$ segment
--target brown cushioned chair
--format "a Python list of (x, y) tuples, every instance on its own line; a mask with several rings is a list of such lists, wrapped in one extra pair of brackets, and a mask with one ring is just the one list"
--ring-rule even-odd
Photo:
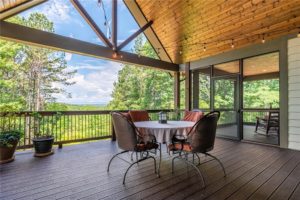
[(130, 117), (133, 122), (145, 121), (149, 121), (150, 119), (148, 112), (145, 110), (131, 110), (127, 113), (129, 113)]
[(184, 116), (182, 120), (185, 121), (189, 121), (196, 122), (200, 120), (204, 115), (203, 112), (199, 111), (185, 111)]
[(198, 167), (192, 162), (188, 161), (188, 154), (197, 155), (197, 153), (202, 153), (213, 158), (219, 162), (223, 170), (225, 177), (226, 175), (225, 169), (224, 167), (218, 158), (208, 153), (209, 151), (213, 150), (215, 140), (217, 125), (218, 120), (220, 116), (220, 112), (214, 111), (207, 114), (198, 121), (193, 127), (185, 139), (178, 138), (174, 137), (172, 144), (169, 145), (169, 149), (175, 153), (179, 153), (179, 156), (174, 157), (172, 160), (172, 174), (174, 171), (174, 163), (175, 159), (180, 159), (197, 170), (198, 173), (203, 182), (205, 188), (205, 181)]
[[(107, 170), (109, 173), (109, 170), (112, 160), (117, 157), (121, 154), (128, 152), (139, 152), (140, 154), (140, 159), (138, 159), (134, 162), (130, 163), (130, 165), (127, 169), (124, 175), (123, 180), (123, 184), (125, 184), (125, 182), (126, 176), (129, 170), (133, 165), (150, 158), (154, 160), (154, 164), (155, 172), (156, 174), (156, 159), (152, 156), (149, 155), (150, 150), (155, 150), (158, 148), (158, 144), (157, 144), (153, 142), (144, 143), (138, 131), (132, 122), (125, 116), (121, 113), (113, 112), (112, 115), (112, 119), (117, 140), (118, 146), (122, 151), (114, 155), (110, 160), (108, 164)], [(121, 160), (125, 161), (124, 159), (120, 158)]]

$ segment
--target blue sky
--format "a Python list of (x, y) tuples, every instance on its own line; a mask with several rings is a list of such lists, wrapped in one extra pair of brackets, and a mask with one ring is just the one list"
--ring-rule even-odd
[[(67, 53), (65, 54), (69, 69), (76, 69), (77, 73), (72, 80), (76, 82), (73, 86), (69, 86), (65, 88), (72, 95), (72, 99), (60, 94), (56, 96), (58, 102), (62, 102), (76, 104), (107, 104), (111, 99), (111, 93), (113, 88), (113, 84), (117, 79), (117, 73), (124, 66), (120, 63)], [(40, 12), (45, 14), (48, 19), (54, 22), (55, 29), (55, 33), (61, 35), (101, 45), (104, 45), (101, 41), (72, 5), (69, 0), (50, 0), (20, 14), (25, 17), (34, 12)], [(138, 26), (125, 5), (122, 0), (118, 0), (118, 43), (120, 43), (137, 30), (140, 28)], [(80, 0), (81, 3), (104, 33), (108, 35), (108, 30), (104, 24), (104, 13), (102, 7), (98, 5), (98, 0)], [(106, 12), (107, 19), (109, 24), (111, 23), (111, 0), (103, 0), (103, 4)], [(134, 42), (132, 42), (122, 49), (131, 53)]]

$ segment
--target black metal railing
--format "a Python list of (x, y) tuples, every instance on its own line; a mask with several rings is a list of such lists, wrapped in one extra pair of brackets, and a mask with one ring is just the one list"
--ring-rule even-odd
[[(18, 144), (18, 148), (32, 148), (32, 140), (37, 133), (53, 135), (55, 139), (55, 144), (59, 144), (72, 143), (93, 140), (103, 139), (112, 137), (112, 131), (113, 133), (111, 115), (112, 110), (104, 110), (102, 111), (51, 111), (29, 112), (20, 112), (0, 113), (0, 131), (4, 129), (5, 126), (8, 126), (15, 130), (22, 131), (23, 135)], [(162, 110), (148, 110), (150, 116), (152, 120), (158, 120), (158, 112), (163, 111), (167, 113), (169, 120), (177, 120), (183, 118), (183, 112), (170, 109), (164, 109)], [(120, 112), (127, 112), (127, 110), (117, 110)]]

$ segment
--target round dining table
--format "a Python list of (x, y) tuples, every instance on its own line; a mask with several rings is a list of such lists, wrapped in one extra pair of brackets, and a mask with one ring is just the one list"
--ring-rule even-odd
[(160, 173), (162, 154), (161, 144), (165, 143), (168, 144), (172, 142), (173, 135), (186, 136), (193, 126), (194, 126), (195, 122), (185, 121), (166, 121), (168, 122), (164, 124), (157, 122), (159, 121), (141, 121), (139, 122), (134, 122), (135, 126), (136, 126), (143, 136), (144, 141), (151, 141), (155, 136), (156, 142), (160, 143), (159, 144), (159, 156), (158, 175), (160, 178)]
[(139, 122), (134, 122), (135, 125), (140, 131), (143, 135), (144, 140), (151, 140), (151, 138), (155, 137), (157, 142), (160, 143), (171, 143), (172, 139), (174, 135), (186, 136), (195, 123), (196, 122), (186, 121), (166, 121), (168, 122), (164, 124), (157, 122), (159, 121), (141, 121)]

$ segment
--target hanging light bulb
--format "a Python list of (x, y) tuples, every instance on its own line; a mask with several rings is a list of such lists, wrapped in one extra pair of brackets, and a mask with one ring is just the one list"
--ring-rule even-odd
[(157, 48), (157, 53), (159, 56), (160, 52), (160, 48)]
[(179, 54), (182, 55), (182, 51), (180, 49)]
[(234, 45), (234, 39), (232, 39), (231, 42), (231, 48), (232, 48), (236, 47)]
[(204, 43), (203, 46), (203, 51), (205, 52), (207, 50), (206, 47), (206, 43)]
[(261, 41), (264, 45), (265, 41), (265, 34), (263, 34), (262, 37), (262, 41)]
[(300, 29), (297, 35), (298, 38), (300, 38)]

